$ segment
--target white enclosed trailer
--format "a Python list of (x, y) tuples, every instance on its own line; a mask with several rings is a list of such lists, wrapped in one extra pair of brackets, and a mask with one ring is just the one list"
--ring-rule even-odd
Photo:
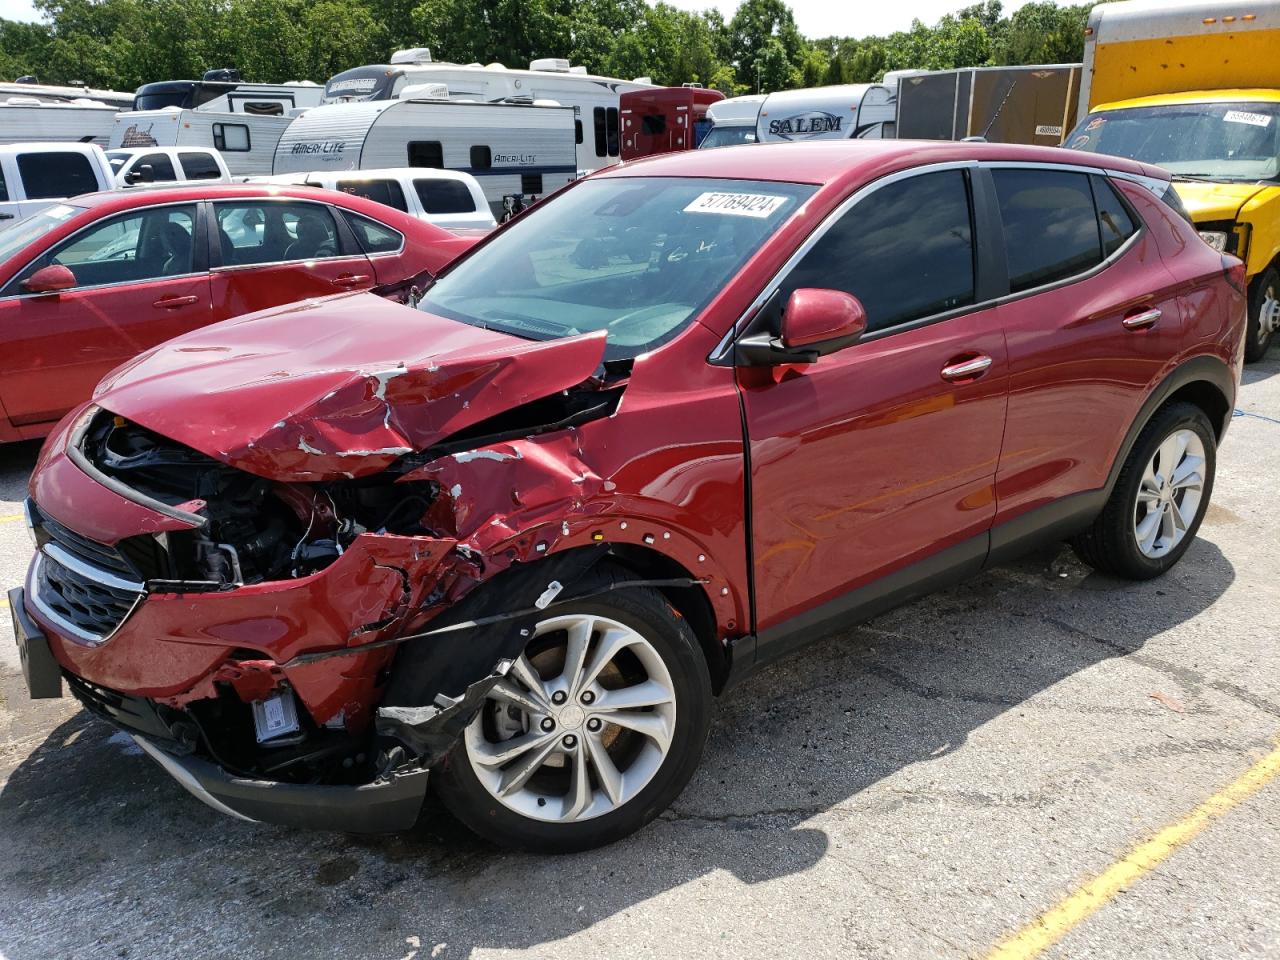
[(233, 177), (270, 175), (278, 141), (292, 123), (293, 117), (215, 112), (192, 109), (165, 108), (157, 110), (127, 112), (116, 115), (109, 148), (172, 146), (208, 147), (219, 151)]
[(109, 141), (117, 111), (116, 107), (90, 100), (52, 103), (25, 96), (11, 95), (0, 99), (0, 144), (59, 141), (89, 143), (106, 146)]
[(426, 47), (394, 53), (390, 64), (356, 67), (333, 76), (326, 85), (323, 98), (326, 104), (389, 100), (423, 95), (425, 84), (431, 87), (430, 97), (441, 89), (449, 100), (488, 103), (551, 101), (572, 109), (576, 121), (577, 169), (591, 171), (617, 162), (620, 152), (619, 99), (623, 93), (654, 87), (647, 76), (629, 81), (590, 74), (565, 59), (549, 58), (533, 60), (529, 69), (512, 69), (496, 62), (487, 65), (434, 62)]
[(895, 90), (883, 84), (848, 84), (790, 90), (769, 94), (760, 107), (756, 132), (758, 142), (786, 142), (822, 139), (880, 139), (893, 137), (896, 112)]
[(457, 170), (478, 178), (495, 218), (564, 186), (578, 175), (573, 110), (564, 106), (468, 103), (439, 100), (402, 99), (327, 105), (311, 109), (295, 119), (277, 145), (273, 173), (417, 167)]

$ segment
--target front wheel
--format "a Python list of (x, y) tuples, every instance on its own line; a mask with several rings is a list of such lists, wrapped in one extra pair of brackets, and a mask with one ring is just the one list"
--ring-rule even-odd
[(1129, 579), (1144, 580), (1159, 576), (1175, 564), (1191, 545), (1209, 504), (1216, 466), (1216, 436), (1204, 412), (1189, 403), (1174, 403), (1158, 411), (1140, 434), (1122, 468), (1106, 506), (1090, 528), (1072, 541), (1076, 552), (1084, 562), (1101, 571)]
[(696, 769), (709, 727), (711, 690), (707, 664), (689, 627), (657, 591), (637, 588), (563, 605), (537, 624), (523, 653), (493, 690), (434, 779), (439, 797), (457, 818), (481, 835), (501, 845), (542, 852), (571, 852), (607, 844), (631, 833), (650, 821), (679, 794)]
[(1280, 326), (1280, 272), (1274, 267), (1268, 267), (1257, 279), (1251, 287), (1249, 298), (1245, 353), (1245, 362), (1255, 362), (1264, 358)]

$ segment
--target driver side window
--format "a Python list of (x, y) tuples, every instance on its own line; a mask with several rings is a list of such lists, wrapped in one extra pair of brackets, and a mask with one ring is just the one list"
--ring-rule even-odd
[(879, 331), (975, 303), (975, 261), (967, 176), (960, 170), (948, 170), (914, 176), (882, 186), (856, 204), (826, 232), (783, 282), (782, 303), (796, 288), (831, 288), (857, 296), (866, 310), (869, 332)]
[(15, 280), (19, 283), (43, 267), (55, 264), (68, 267), (75, 277), (79, 288), (139, 282), (189, 274), (193, 268), (195, 207), (182, 206), (144, 210), (116, 217), (82, 231), (32, 264)]

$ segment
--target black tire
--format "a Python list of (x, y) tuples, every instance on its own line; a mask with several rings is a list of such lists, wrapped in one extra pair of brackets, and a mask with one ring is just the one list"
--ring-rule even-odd
[[(478, 779), (470, 763), (463, 740), (458, 741), (434, 771), (430, 781), (439, 799), (456, 818), (481, 836), (501, 846), (541, 853), (571, 853), (606, 845), (637, 831), (668, 807), (686, 785), (697, 768), (708, 733), (713, 696), (707, 662), (689, 626), (659, 592), (648, 587), (618, 591), (554, 607), (555, 616), (584, 613), (607, 617), (639, 632), (659, 654), (670, 675), (676, 695), (676, 718), (669, 751), (647, 785), (612, 811), (590, 819), (562, 823), (546, 822), (523, 816), (495, 799)], [(577, 585), (584, 592), (622, 574), (605, 566)]]
[[(1206, 414), (1193, 404), (1178, 402), (1159, 409), (1141, 432), (1123, 466), (1107, 503), (1090, 528), (1071, 541), (1075, 552), (1083, 562), (1101, 572), (1132, 580), (1146, 580), (1162, 575), (1176, 563), (1191, 545), (1210, 502), (1216, 467), (1216, 436)], [(1138, 493), (1144, 471), (1163, 441), (1176, 431), (1189, 428), (1198, 435), (1204, 446), (1203, 490), (1199, 507), (1182, 540), (1162, 556), (1153, 559), (1142, 552), (1134, 532)]]
[(1263, 306), (1270, 299), (1274, 301), (1280, 298), (1280, 272), (1273, 266), (1263, 271), (1250, 286), (1245, 351), (1245, 361), (1250, 363), (1263, 360), (1275, 338), (1275, 330), (1270, 330), (1264, 334), (1261, 327)]

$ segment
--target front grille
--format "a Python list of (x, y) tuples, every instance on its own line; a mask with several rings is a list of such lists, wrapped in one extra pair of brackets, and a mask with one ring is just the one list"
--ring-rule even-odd
[(52, 541), (56, 543), (77, 559), (121, 577), (131, 580), (138, 580), (138, 573), (121, 552), (114, 547), (103, 544), (74, 532), (40, 510), (33, 502), (29, 502), (29, 510), (40, 540), (44, 543), (45, 537), (39, 537), (41, 531)]
[(33, 599), (38, 607), (59, 625), (73, 633), (78, 639), (91, 643), (100, 642), (112, 634), (130, 613), (142, 595), (140, 585), (127, 583), (110, 576), (95, 577), (92, 570), (85, 570), (76, 558), (61, 553), (57, 547), (47, 547), (38, 555)]

